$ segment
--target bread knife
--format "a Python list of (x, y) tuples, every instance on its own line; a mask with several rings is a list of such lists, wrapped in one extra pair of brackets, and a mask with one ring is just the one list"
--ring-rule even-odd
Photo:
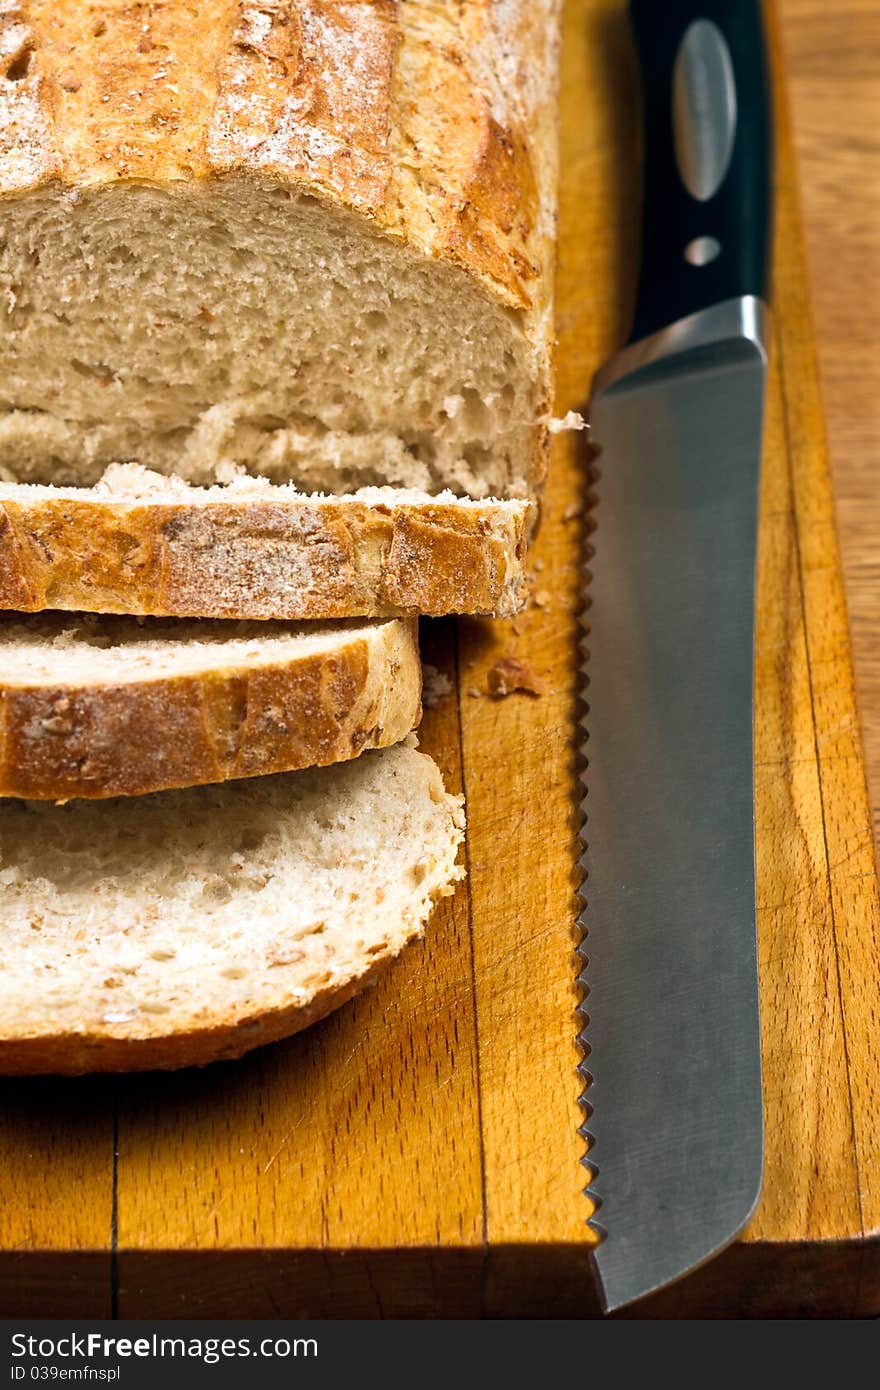
[(599, 1242), (593, 1256), (604, 1308), (610, 1312), (673, 1281), (720, 1251), (743, 1229), (755, 1207), (762, 1182), (763, 1139), (754, 845), (753, 656), (758, 500), (768, 324), (765, 289), (770, 201), (770, 108), (759, 0), (632, 0), (631, 15), (641, 67), (645, 135), (644, 234), (637, 308), (630, 342), (595, 376), (589, 417), (599, 456), (588, 614), (582, 927), (586, 1163)]

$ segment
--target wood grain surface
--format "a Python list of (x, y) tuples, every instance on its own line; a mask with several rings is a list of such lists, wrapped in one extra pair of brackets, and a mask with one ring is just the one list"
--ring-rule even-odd
[(880, 7), (872, 0), (782, 0), (781, 13), (812, 286), (817, 342), (852, 635), (853, 653), (876, 838), (880, 832), (880, 498), (880, 353), (876, 350), (880, 317)]
[[(455, 693), (426, 714), (421, 741), (469, 800), (468, 881), (437, 915), (427, 934), (370, 993), (300, 1037), (237, 1062), (172, 1077), (0, 1084), (0, 1314), (323, 1316), (577, 1315), (595, 1310), (579, 1143), (575, 1035), (576, 641), (586, 456), (581, 436), (559, 441), (534, 560), (534, 602), (517, 621), (425, 624), (425, 656), (454, 680)], [(880, 1211), (878, 899), (793, 164), (776, 27), (772, 26), (778, 109), (775, 326), (762, 497), (757, 652), (757, 835), (767, 1154), (764, 1199), (746, 1238), (710, 1265), (635, 1311), (652, 1316), (880, 1312)], [(638, 223), (637, 99), (624, 0), (570, 0), (566, 13), (558, 312), (560, 412), (583, 403), (594, 368), (623, 338), (632, 302)], [(515, 654), (547, 681), (547, 694), (488, 699), (487, 674), (499, 656)]]

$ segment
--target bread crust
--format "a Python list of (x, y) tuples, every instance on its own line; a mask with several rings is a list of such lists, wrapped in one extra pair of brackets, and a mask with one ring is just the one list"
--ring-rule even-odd
[(524, 503), (364, 502), (355, 495), (339, 498), (293, 496), (288, 500), (123, 501), (95, 490), (55, 490), (0, 484), (0, 608), (31, 612), (49, 609), (147, 615), (263, 619), (298, 619), (462, 613), (511, 615), (522, 605), (526, 536), (533, 509)]
[(0, 796), (57, 800), (127, 796), (335, 763), (354, 758), (366, 749), (398, 743), (420, 719), (421, 674), (415, 621), (394, 620), (352, 630), (351, 637), (322, 651), (301, 652), (267, 661), (228, 658), (219, 642), (205, 658), (204, 669), (179, 674), (99, 680), (91, 683), (4, 682), (0, 671)]

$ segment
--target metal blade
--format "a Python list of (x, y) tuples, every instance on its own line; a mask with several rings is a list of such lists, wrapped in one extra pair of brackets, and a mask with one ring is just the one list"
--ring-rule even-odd
[(760, 344), (738, 336), (630, 370), (634, 350), (594, 396), (591, 428), (601, 451), (589, 609), (585, 829), (586, 1027), (590, 1153), (603, 1240), (594, 1255), (606, 1306), (610, 1311), (673, 1280), (728, 1244), (748, 1222), (761, 1187), (763, 1142), (754, 862), (753, 720), (754, 577), (765, 357)]

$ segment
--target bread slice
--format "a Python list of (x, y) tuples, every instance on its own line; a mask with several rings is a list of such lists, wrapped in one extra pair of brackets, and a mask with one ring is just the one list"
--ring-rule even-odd
[(514, 614), (523, 602), (526, 538), (533, 509), (525, 501), (478, 501), (385, 488), (367, 489), (346, 497), (310, 496), (260, 480), (240, 477), (226, 487), (198, 488), (129, 464), (110, 469), (101, 483), (90, 489), (0, 483), (0, 607), (32, 612), (48, 609), (188, 617), (313, 619), (412, 614), (481, 613)]
[(59, 800), (130, 795), (337, 762), (403, 739), (419, 721), (421, 677), (415, 623), (398, 619), (321, 626), (47, 615), (18, 616), (0, 615), (0, 796)]
[(61, 807), (42, 802), (0, 801), (0, 1074), (76, 1073), (183, 1067), (235, 1056), (303, 1028), (359, 991), (423, 929), (433, 903), (463, 874), (455, 859), (464, 830), (461, 798), (446, 795), (436, 764), (405, 743), (337, 766), (121, 801), (72, 803)]
[[(69, 494), (5, 492), (6, 528), (0, 531), (0, 603), (30, 609), (55, 606), (186, 615), (324, 617), (415, 611), (509, 612), (516, 603), (512, 531), (522, 532), (523, 510), (456, 508), (453, 498), (524, 500), (537, 496), (546, 471), (552, 398), (550, 361), (556, 188), (556, 97), (561, 0), (478, 0), (446, 5), (414, 0), (286, 0), (256, 9), (248, 0), (168, 0), (153, 8), (63, 0), (19, 0), (0, 14), (0, 480), (83, 489), (81, 502)], [(135, 517), (87, 492), (116, 464), (138, 466), (202, 488), (227, 484), (237, 471), (301, 490), (296, 507), (273, 495), (252, 509), (241, 493), (224, 513), (217, 499), (148, 497)], [(111, 547), (98, 584), (90, 575), (93, 521)], [(325, 546), (338, 582), (303, 574), (319, 546)], [(365, 487), (401, 489), (381, 507), (350, 498)], [(155, 590), (150, 607), (135, 593), (144, 577)], [(252, 586), (263, 595), (260, 615), (245, 600)]]

